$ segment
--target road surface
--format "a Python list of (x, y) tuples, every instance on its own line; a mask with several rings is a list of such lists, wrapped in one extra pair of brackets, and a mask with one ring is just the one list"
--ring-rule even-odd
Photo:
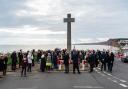
[(13, 72), (8, 72), (7, 76), (3, 78), (0, 78), (0, 89), (128, 89), (128, 64), (125, 64), (120, 61), (121, 60), (116, 60), (114, 64), (113, 72), (112, 73), (106, 72), (105, 71), (101, 72), (99, 68), (96, 68), (94, 72), (92, 73), (87, 72), (89, 71), (85, 71), (80, 74), (74, 74), (71, 72), (68, 74), (66, 74), (62, 72), (55, 71), (51, 73), (44, 73), (36, 71), (32, 71), (34, 72), (28, 74), (27, 77), (20, 77), (20, 72), (15, 73)]

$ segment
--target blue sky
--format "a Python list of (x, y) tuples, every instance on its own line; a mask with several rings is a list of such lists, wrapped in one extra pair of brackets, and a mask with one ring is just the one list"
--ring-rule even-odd
[(24, 44), (31, 44), (35, 45), (42, 44), (66, 44), (66, 23), (63, 23), (63, 18), (65, 18), (67, 13), (71, 13), (73, 18), (75, 18), (76, 22), (72, 24), (72, 42), (74, 43), (93, 42), (97, 42), (106, 40), (110, 38), (123, 38), (123, 37), (127, 38), (128, 32), (128, 0), (53, 0), (41, 0), (0, 0), (0, 40), (1, 40), (0, 44), (15, 44), (19, 45)]

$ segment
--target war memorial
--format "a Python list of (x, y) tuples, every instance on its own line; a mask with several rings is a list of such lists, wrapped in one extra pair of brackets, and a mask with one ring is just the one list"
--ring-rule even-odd
[[(0, 0), (0, 8), (2, 7), (4, 9), (0, 9), (1, 13), (0, 18), (0, 89), (128, 89), (128, 42), (127, 33), (128, 33), (126, 24), (128, 20), (127, 14), (127, 5), (126, 1), (122, 0), (117, 2), (113, 0), (109, 2), (104, 0), (97, 0), (97, 2), (93, 0), (83, 0), (79, 1), (73, 0), (67, 0), (63, 1), (59, 0), (55, 0), (54, 2), (50, 0), (46, 1), (38, 0), (15, 1), (9, 2), (9, 0)], [(51, 46), (54, 47), (56, 48), (52, 49), (51, 50)], [(47, 47), (43, 46), (47, 44)], [(62, 48), (61, 45), (65, 45)]]

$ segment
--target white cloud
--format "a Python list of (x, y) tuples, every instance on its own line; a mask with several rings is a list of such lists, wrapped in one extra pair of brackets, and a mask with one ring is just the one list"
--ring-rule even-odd
[(121, 37), (127, 37), (127, 32), (128, 26), (127, 28), (128, 18), (128, 9), (126, 1), (120, 0), (79, 0), (81, 1), (75, 0), (21, 0), (19, 1), (15, 0), (11, 0), (13, 1), (5, 0), (10, 3), (2, 2), (2, 4), (0, 0), (0, 8), (4, 8), (5, 9), (0, 9), (1, 14), (0, 15), (0, 38), (1, 42), (8, 44), (13, 43), (22, 43), (27, 44), (32, 42), (33, 41), (40, 44), (40, 42), (44, 43), (54, 43), (54, 41), (58, 43), (59, 43), (59, 40), (62, 44), (66, 41), (62, 42), (61, 41), (65, 40), (66, 36), (66, 27), (67, 29), (66, 23), (63, 23), (63, 18), (65, 18), (67, 13), (71, 13), (74, 18), (76, 19), (72, 26), (72, 35), (73, 43), (84, 42), (86, 43), (103, 41), (108, 39), (108, 37), (112, 38)]
[(37, 38), (39, 39), (33, 38), (7, 38), (6, 40), (6, 38), (2, 40), (0, 44), (1, 45), (5, 45), (3, 44), (10, 45), (43, 45), (52, 44), (50, 45), (54, 44), (52, 45), (57, 44), (55, 45), (60, 44), (65, 44), (66, 43), (66, 39), (64, 39), (60, 38), (62, 39), (58, 38), (59, 39), (53, 38), (41, 38), (43, 39), (39, 38), (41, 39)]
[(105, 41), (109, 40), (109, 38), (97, 38), (98, 41)]
[(21, 35), (22, 34), (35, 35), (65, 35), (66, 33), (66, 31), (55, 31), (47, 29), (35, 27), (24, 27), (20, 28), (1, 28), (0, 31), (1, 32), (14, 34)]
[(0, 38), (1, 42), (0, 44), (2, 45), (3, 44), (20, 45), (26, 45), (24, 44), (28, 45), (30, 44), (35, 45), (44, 44), (42, 45), (49, 44), (65, 44), (66, 42), (65, 38), (64, 38), (66, 34), (66, 31), (58, 30), (54, 29), (54, 32), (52, 28), (51, 30), (48, 28), (38, 27), (27, 25), (25, 25), (20, 27), (14, 28), (0, 28), (0, 36), (3, 36)]
[(18, 16), (29, 16), (31, 14), (26, 10), (22, 9), (17, 11), (14, 13)]
[(59, 0), (53, 0), (55, 1), (51, 0), (27, 0), (26, 5), (28, 7), (32, 10), (30, 11), (32, 15), (49, 15), (49, 14), (53, 15), (54, 13), (58, 13), (56, 14), (61, 13), (61, 8), (62, 10), (61, 6), (61, 2), (63, 1)]

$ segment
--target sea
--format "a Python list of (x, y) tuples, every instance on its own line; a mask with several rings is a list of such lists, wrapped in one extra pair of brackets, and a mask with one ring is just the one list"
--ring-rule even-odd
[[(39, 50), (54, 50), (56, 48), (65, 49), (67, 47), (66, 44), (55, 44), (57, 45), (53, 44), (55, 45), (51, 44), (47, 44), (49, 45), (0, 45), (0, 52), (3, 53), (9, 52), (18, 51), (21, 49), (24, 51), (28, 51), (29, 50), (30, 51), (34, 49), (37, 50), (41, 49)], [(74, 45), (76, 46), (72, 45), (72, 49), (74, 49), (74, 48), (78, 50), (103, 50), (104, 49), (109, 50), (113, 50), (113, 51), (118, 49), (110, 46), (96, 45)]]

